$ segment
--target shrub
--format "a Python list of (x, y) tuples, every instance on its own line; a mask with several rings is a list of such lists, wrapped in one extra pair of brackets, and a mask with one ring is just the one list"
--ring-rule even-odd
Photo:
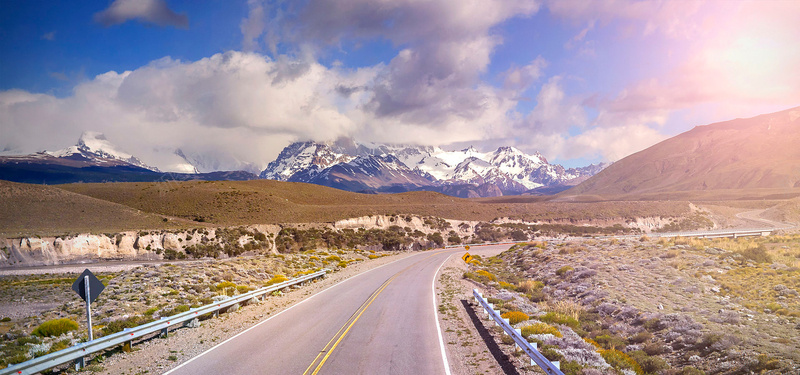
[(242, 285), (238, 286), (237, 285), (236, 289), (239, 294), (243, 294), (248, 292), (254, 289), (254, 288), (248, 286)]
[(140, 316), (133, 316), (128, 318), (116, 320), (110, 322), (102, 329), (103, 335), (109, 335), (118, 332), (122, 331), (126, 328), (132, 328), (142, 324), (144, 324), (153, 320)]
[(627, 345), (627, 342), (622, 338), (618, 336), (614, 335), (605, 334), (603, 335), (599, 335), (594, 338), (595, 341), (603, 347), (608, 349), (612, 349), (623, 348)]
[(481, 276), (491, 281), (496, 281), (496, 277), (494, 275), (487, 271), (483, 270), (479, 270), (475, 273), (477, 273), (477, 275)]
[(653, 336), (650, 332), (646, 331), (642, 331), (630, 337), (629, 340), (632, 343), (637, 344), (645, 342), (651, 339)]
[(501, 315), (502, 318), (509, 319), (509, 323), (513, 325), (529, 319), (528, 315), (522, 312), (518, 311), (510, 311)]
[(568, 316), (562, 314), (551, 312), (549, 312), (543, 316), (539, 318), (539, 320), (550, 323), (557, 324), (561, 324), (566, 325), (574, 329), (579, 327), (580, 325), (578, 320)]
[(517, 287), (515, 285), (502, 281), (499, 282), (499, 287), (502, 289), (506, 289), (514, 291), (518, 290), (517, 289)]
[(61, 318), (44, 322), (33, 330), (32, 334), (41, 337), (48, 337), (59, 336), (67, 332), (79, 329), (78, 323), (68, 318)]
[(368, 254), (368, 258), (372, 260), (379, 258), (380, 256), (374, 254), (370, 254), (369, 256)]
[(613, 367), (619, 369), (628, 369), (633, 370), (637, 374), (644, 374), (643, 370), (637, 362), (626, 354), (618, 350), (614, 349), (601, 349), (598, 351), (606, 362)]
[(190, 306), (188, 305), (180, 305), (170, 310), (165, 311), (161, 316), (166, 317), (172, 316), (180, 313), (185, 312), (190, 310)]
[(653, 343), (649, 343), (644, 345), (642, 349), (645, 353), (651, 356), (658, 355), (662, 354), (666, 352), (666, 348), (660, 343), (659, 342), (655, 342)]
[(541, 334), (551, 334), (557, 337), (562, 337), (562, 335), (557, 328), (545, 323), (536, 323), (522, 327), (521, 331), (523, 336), (526, 337), (530, 335)]
[(51, 346), (48, 352), (49, 353), (51, 353), (65, 349), (69, 347), (71, 343), (71, 339), (64, 339), (57, 342), (52, 345)]
[(630, 353), (630, 355), (639, 365), (642, 371), (646, 373), (657, 373), (662, 370), (667, 369), (671, 366), (661, 357), (649, 356), (643, 351), (635, 351)]
[(769, 356), (765, 354), (758, 354), (757, 361), (747, 366), (748, 370), (749, 370), (755, 373), (761, 373), (770, 370), (775, 370), (780, 368), (780, 362), (776, 359)]
[(265, 286), (269, 286), (287, 281), (289, 279), (285, 276), (280, 274), (274, 276), (268, 281), (265, 284)]
[(564, 357), (559, 352), (555, 350), (555, 347), (547, 345), (543, 345), (545, 346), (542, 346), (540, 350), (539, 350), (541, 354), (551, 361), (563, 361)]
[(545, 285), (540, 281), (529, 279), (521, 281), (517, 284), (518, 290), (519, 290), (527, 294), (532, 292), (541, 290)]
[(235, 283), (227, 281), (222, 281), (224, 282), (221, 282), (216, 285), (216, 289), (223, 293), (223, 294), (228, 296), (232, 296), (237, 287)]
[(763, 244), (755, 248), (749, 248), (742, 251), (740, 253), (745, 260), (750, 260), (754, 261), (758, 263), (772, 263), (772, 258), (767, 252)]
[(574, 270), (574, 268), (570, 266), (563, 266), (556, 271), (556, 273), (558, 276), (562, 276), (568, 273), (569, 272)]

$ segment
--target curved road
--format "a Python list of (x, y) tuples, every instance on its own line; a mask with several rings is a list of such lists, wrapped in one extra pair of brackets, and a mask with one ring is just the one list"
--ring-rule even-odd
[[(449, 374), (445, 364), (444, 345), (441, 341), (434, 301), (433, 287), (434, 279), (441, 265), (452, 255), (462, 256), (464, 248), (422, 252), (357, 275), (312, 296), (173, 369), (168, 374)], [(470, 253), (495, 254), (507, 249), (511, 245), (497, 245), (470, 249)]]

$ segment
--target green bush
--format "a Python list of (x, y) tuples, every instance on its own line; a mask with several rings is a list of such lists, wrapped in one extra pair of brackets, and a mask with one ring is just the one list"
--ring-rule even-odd
[(668, 363), (663, 358), (655, 356), (648, 356), (646, 352), (640, 351), (635, 351), (630, 353), (630, 357), (631, 357), (640, 365), (641, 369), (644, 373), (657, 373), (662, 370), (667, 369), (670, 367)]
[(763, 244), (762, 244), (755, 248), (750, 248), (740, 252), (740, 253), (745, 260), (750, 260), (754, 261), (758, 263), (772, 263), (772, 258), (767, 252)]
[(223, 290), (223, 291), (228, 288), (234, 288), (234, 289), (238, 286), (234, 283), (229, 281), (224, 281), (217, 284), (216, 287), (217, 290)]
[(124, 319), (116, 320), (108, 323), (102, 330), (103, 335), (109, 335), (114, 333), (123, 331), (126, 328), (132, 328), (152, 321), (152, 319), (141, 316), (134, 316)]
[(43, 323), (33, 330), (32, 334), (41, 337), (48, 337), (59, 336), (67, 332), (79, 329), (78, 323), (68, 318), (61, 318), (59, 319), (51, 320)]
[(618, 350), (612, 349), (601, 349), (598, 351), (608, 364), (617, 369), (629, 369), (640, 375), (645, 373), (644, 372), (640, 365), (632, 358), (624, 353)]
[(580, 325), (579, 321), (571, 317), (561, 314), (553, 312), (549, 312), (543, 316), (539, 318), (539, 320), (550, 323), (566, 325), (574, 329), (579, 327)]
[(570, 266), (563, 266), (556, 271), (556, 273), (558, 276), (562, 276), (568, 273), (569, 272), (574, 270), (574, 268)]
[(605, 334), (603, 335), (599, 335), (594, 338), (594, 341), (601, 345), (603, 347), (607, 349), (613, 349), (624, 348), (628, 343), (622, 338), (618, 336), (614, 335)]
[(521, 332), (524, 337), (537, 334), (551, 334), (557, 337), (562, 337), (562, 335), (557, 328), (552, 326), (545, 323), (536, 323), (522, 327)]

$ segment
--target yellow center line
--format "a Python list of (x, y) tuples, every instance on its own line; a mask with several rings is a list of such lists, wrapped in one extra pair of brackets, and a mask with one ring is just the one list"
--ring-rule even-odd
[(304, 372), (303, 375), (306, 375), (308, 372), (314, 365), (323, 353), (333, 350), (328, 348), (331, 344), (346, 328), (351, 322), (354, 322), (354, 318), (356, 321), (362, 312), (365, 310), (369, 303), (377, 297), (377, 296), (383, 289), (394, 278), (391, 278), (385, 282), (366, 300), (362, 304), (351, 316), (337, 332), (325, 346), (315, 358), (309, 366)]
[[(334, 350), (347, 334), (361, 316), (378, 296), (393, 280), (416, 264), (416, 263), (405, 268), (383, 283), (354, 313), (337, 332), (315, 358), (309, 366), (304, 372), (303, 375), (307, 375), (309, 370), (311, 369), (323, 353), (325, 353), (325, 355), (310, 375), (316, 375)], [(426, 260), (445, 251), (437, 251), (422, 260)], [(336, 340), (332, 347), (328, 348), (334, 340)]]
[(377, 297), (397, 276), (397, 274), (391, 278), (383, 285), (369, 302), (359, 313), (356, 317), (342, 334), (322, 359), (319, 364), (316, 368), (312, 375), (316, 375), (327, 360), (331, 354), (347, 334), (360, 317)]

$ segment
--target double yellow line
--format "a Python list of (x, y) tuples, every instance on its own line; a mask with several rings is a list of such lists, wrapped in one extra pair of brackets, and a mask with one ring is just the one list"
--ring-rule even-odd
[(339, 330), (316, 357), (302, 375), (309, 374), (309, 372), (319, 360), (319, 363), (310, 375), (316, 375), (318, 373), (333, 351), (343, 339), (356, 322), (377, 297), (399, 274), (398, 273), (383, 283), (359, 308)]
[[(331, 354), (334, 350), (347, 334), (361, 316), (384, 289), (396, 278), (401, 274), (415, 265), (416, 263), (405, 268), (384, 282), (353, 314), (326, 345), (315, 358), (302, 375), (316, 375), (320, 370)], [(423, 259), (423, 261), (441, 253), (445, 251), (437, 251)], [(314, 368), (313, 372), (309, 372)], [(315, 368), (313, 367), (317, 364)]]

